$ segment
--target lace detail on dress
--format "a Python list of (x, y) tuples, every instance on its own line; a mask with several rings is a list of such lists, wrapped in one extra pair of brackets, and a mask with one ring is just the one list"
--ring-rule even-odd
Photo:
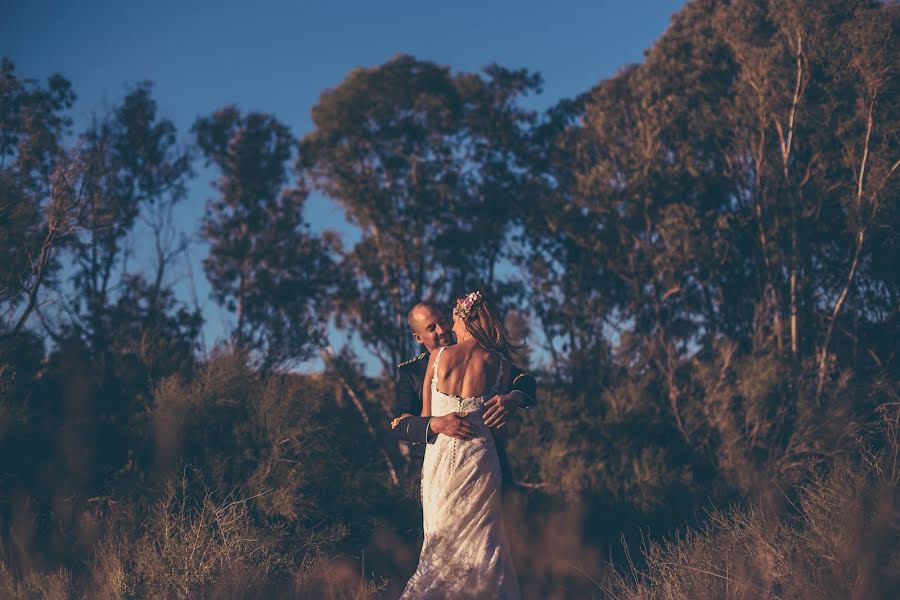
[(426, 448), (421, 489), (423, 508), (424, 541), (417, 570), (408, 583), (401, 599), (405, 600), (475, 598), (492, 598), (511, 599), (520, 598), (517, 578), (504, 526), (500, 493), (501, 475), (493, 435), (483, 422), (484, 402), (498, 392), (507, 359), (502, 358), (496, 382), (488, 393), (478, 397), (462, 397), (446, 394), (437, 389), (437, 369), (443, 348), (441, 348), (434, 364), (431, 387), (432, 395), (432, 415), (439, 416), (452, 412), (471, 411), (467, 418), (478, 427), (478, 435), (472, 440), (462, 441), (442, 435)]

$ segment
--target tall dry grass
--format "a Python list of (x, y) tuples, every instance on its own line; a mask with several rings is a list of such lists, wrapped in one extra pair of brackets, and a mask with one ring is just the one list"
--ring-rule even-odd
[[(9, 511), (0, 512), (0, 599), (255, 598), (263, 596), (293, 598), (362, 598), (372, 596), (381, 586), (346, 549), (359, 548), (379, 510), (361, 510), (373, 504), (392, 505), (372, 456), (363, 450), (367, 441), (355, 431), (330, 382), (321, 376), (295, 376), (288, 373), (258, 374), (239, 353), (221, 352), (199, 368), (188, 382), (174, 375), (157, 383), (148, 412), (137, 414), (130, 424), (148, 438), (151, 451), (120, 471), (112, 471), (102, 490), (50, 482), (43, 490), (17, 490), (2, 500)], [(90, 439), (65, 436), (59, 455), (91, 459)]]
[(898, 504), (898, 482), (900, 478), (900, 402), (880, 406), (881, 420), (874, 434), (860, 440), (857, 456), (842, 458), (817, 472), (788, 499), (791, 509), (785, 514), (774, 514), (762, 507), (713, 512), (706, 526), (665, 543), (651, 543), (645, 551), (646, 569), (622, 574), (599, 586), (608, 597), (625, 600), (734, 600), (767, 599), (816, 600), (835, 598), (874, 600), (900, 598), (900, 508)]
[[(172, 377), (156, 385), (149, 413), (135, 421), (152, 442), (153, 453), (109, 480), (107, 492), (88, 494), (70, 486), (41, 502), (38, 496), (4, 499), (9, 511), (0, 514), (0, 599), (260, 598), (396, 598), (412, 571), (421, 545), (418, 469), (411, 467), (406, 487), (392, 489), (364, 431), (352, 429), (358, 419), (327, 378), (257, 373), (238, 355), (225, 353), (202, 365), (188, 382)], [(522, 487), (506, 494), (507, 519), (524, 596), (543, 599), (596, 598), (643, 600), (886, 598), (900, 597), (900, 563), (897, 498), (900, 403), (896, 397), (880, 406), (877, 422), (844, 424), (841, 444), (820, 442), (805, 452), (813, 457), (806, 469), (791, 465), (791, 478), (779, 477), (785, 457), (803, 456), (789, 444), (758, 458), (739, 423), (750, 424), (760, 443), (779, 439), (764, 432), (773, 418), (773, 431), (789, 418), (755, 411), (783, 389), (778, 381), (750, 390), (739, 375), (719, 385), (722, 368), (712, 370), (708, 398), (738, 398), (695, 418), (718, 425), (721, 479), (742, 493), (739, 507), (711, 512), (698, 526), (674, 536), (650, 520), (653, 515), (679, 516), (666, 505), (695, 498), (682, 490), (703, 489), (696, 474), (672, 470), (678, 446), (666, 446), (666, 429), (651, 409), (652, 385), (610, 389), (604, 399), (611, 405), (590, 421), (553, 396), (524, 419), (509, 442)], [(818, 418), (793, 419), (814, 433), (793, 438), (822, 439)], [(634, 551), (646, 533), (645, 552)]]
[(252, 499), (229, 495), (219, 499), (212, 491), (200, 496), (192, 494), (192, 486), (185, 477), (180, 483), (168, 485), (166, 491), (135, 529), (132, 521), (134, 513), (109, 504), (95, 508), (92, 518), (102, 520), (103, 536), (93, 547), (82, 568), (60, 568), (48, 571), (35, 569), (22, 573), (13, 572), (6, 560), (0, 560), (0, 598), (15, 600), (121, 600), (135, 598), (258, 598), (262, 597), (359, 599), (373, 597), (382, 586), (363, 575), (363, 567), (351, 559), (309, 553), (301, 555), (284, 551), (284, 531), (273, 525), (261, 525), (251, 514)]

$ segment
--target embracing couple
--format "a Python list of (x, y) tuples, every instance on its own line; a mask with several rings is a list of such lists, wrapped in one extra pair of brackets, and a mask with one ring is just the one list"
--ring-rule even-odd
[(490, 303), (478, 290), (457, 300), (450, 323), (444, 314), (428, 303), (418, 304), (410, 312), (407, 320), (417, 339), (428, 351), (399, 366), (395, 415), (390, 427), (395, 438), (412, 443), (426, 443), (421, 486), (424, 540), (417, 570), (408, 583), (400, 599), (411, 600), (457, 598), (520, 598), (519, 587), (503, 519), (500, 484), (510, 476), (502, 444), (492, 430), (501, 429), (517, 408), (534, 405), (535, 379), (512, 365), (509, 355), (521, 347), (512, 344), (509, 334)]

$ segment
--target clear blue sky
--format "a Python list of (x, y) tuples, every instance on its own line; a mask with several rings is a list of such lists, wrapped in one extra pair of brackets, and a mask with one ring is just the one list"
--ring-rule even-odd
[[(3, 0), (0, 22), (0, 54), (10, 57), (21, 75), (42, 79), (57, 71), (72, 81), (78, 98), (73, 115), (77, 132), (98, 109), (120, 100), (127, 84), (151, 79), (161, 114), (174, 121), (184, 136), (194, 120), (226, 104), (273, 113), (300, 137), (311, 129), (310, 112), (323, 90), (338, 85), (353, 67), (378, 65), (400, 52), (446, 65), (457, 71), (477, 71), (491, 63), (539, 71), (545, 79), (544, 93), (527, 102), (528, 107), (541, 109), (586, 90), (627, 64), (641, 61), (643, 51), (666, 30), (671, 16), (685, 3), (681, 0), (581, 1), (460, 1), (450, 2), (302, 0), (213, 1), (127, 0), (77, 1)], [(206, 324), (204, 331), (208, 346), (228, 330), (231, 317), (212, 302), (200, 263), (206, 250), (199, 242), (190, 249)], [(337, 229), (350, 239), (356, 235), (339, 209), (326, 198), (315, 196), (309, 199), (305, 214), (315, 230)], [(201, 171), (180, 211), (179, 220), (188, 232), (195, 231), (210, 193), (210, 175)], [(183, 276), (175, 288), (186, 293)], [(335, 344), (345, 338), (336, 334)]]

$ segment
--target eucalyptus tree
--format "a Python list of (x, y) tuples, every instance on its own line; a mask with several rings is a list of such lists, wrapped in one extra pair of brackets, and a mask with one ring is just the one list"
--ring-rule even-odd
[(51, 281), (59, 266), (58, 258), (63, 244), (74, 229), (73, 218), (77, 203), (73, 197), (63, 139), (72, 123), (66, 112), (76, 99), (70, 83), (60, 75), (53, 75), (43, 84), (16, 72), (14, 64), (5, 57), (0, 62), (0, 252), (4, 257), (4, 265), (0, 272), (0, 332), (6, 335), (22, 331), (41, 299), (42, 286)]
[[(724, 152), (738, 186), (739, 207), (752, 229), (759, 262), (757, 274), (765, 289), (766, 320), (772, 324), (775, 346), (785, 348), (798, 366), (808, 360), (816, 364), (815, 395), (820, 396), (829, 373), (834, 373), (834, 333), (843, 330), (842, 343), (861, 349), (869, 344), (845, 337), (852, 322), (866, 338), (867, 323), (889, 321), (897, 300), (897, 281), (883, 259), (896, 251), (896, 174), (900, 159), (897, 112), (897, 23), (899, 12), (896, 5), (836, 0), (828, 3), (736, 2), (720, 8), (714, 20), (716, 34), (725, 42), (737, 67), (733, 94), (723, 124), (736, 132)], [(880, 351), (870, 345), (862, 354)]]
[[(676, 472), (692, 477), (721, 468), (736, 487), (746, 491), (768, 474), (800, 473), (828, 447), (838, 447), (853, 418), (864, 418), (882, 395), (876, 383), (898, 369), (891, 342), (897, 326), (897, 271), (887, 266), (896, 251), (898, 137), (897, 124), (896, 5), (836, 0), (825, 5), (779, 2), (699, 0), (685, 6), (639, 64), (626, 67), (570, 104), (553, 109), (533, 134), (535, 184), (526, 209), (526, 245), (521, 257), (556, 371), (562, 381), (583, 381), (586, 392), (573, 389), (553, 409), (573, 410), (569, 400), (583, 398), (584, 409), (568, 416), (583, 426), (555, 428), (565, 447), (582, 447), (596, 469), (581, 470), (586, 481), (660, 483)], [(613, 454), (643, 460), (647, 454), (670, 457), (641, 467), (657, 474), (641, 482), (631, 481), (627, 464), (610, 476)], [(611, 454), (607, 441), (618, 439), (629, 419), (638, 419), (648, 434), (635, 449), (633, 437)], [(606, 344), (586, 345), (576, 341), (584, 333), (588, 341), (606, 337)], [(872, 393), (852, 394), (848, 381)]]
[(323, 93), (312, 114), (315, 129), (301, 139), (298, 170), (316, 187), (343, 207), (349, 220), (360, 230), (360, 240), (342, 251), (341, 269), (344, 280), (335, 308), (338, 324), (353, 331), (378, 355), (386, 372), (413, 353), (413, 340), (404, 321), (412, 305), (425, 298), (445, 302), (468, 288), (487, 288), (509, 298), (509, 288), (497, 272), (504, 257), (504, 242), (518, 209), (521, 172), (514, 153), (534, 115), (517, 106), (518, 97), (538, 89), (541, 81), (534, 74), (491, 66), (482, 75), (452, 72), (446, 67), (401, 54), (381, 66), (354, 69), (339, 86)]
[(197, 120), (193, 128), (197, 142), (208, 164), (220, 172), (214, 186), (219, 194), (209, 200), (200, 233), (210, 244), (209, 254), (203, 264), (216, 300), (237, 315), (232, 337), (239, 350), (259, 352), (265, 364), (306, 359), (321, 344), (326, 322), (325, 300), (332, 278), (328, 246), (324, 240), (311, 234), (302, 213), (306, 192), (303, 188), (289, 185), (289, 166), (295, 141), (288, 127), (271, 115), (255, 112), (243, 114), (236, 107), (225, 107), (206, 117)]
[(171, 257), (163, 256), (149, 278), (145, 274), (143, 265), (130, 264), (138, 223), (150, 211), (162, 206), (172, 206), (184, 199), (186, 182), (191, 173), (189, 152), (179, 143), (175, 123), (159, 116), (151, 85), (146, 82), (132, 87), (120, 103), (95, 118), (77, 140), (77, 150), (81, 163), (78, 186), (84, 197), (84, 208), (79, 215), (79, 232), (71, 244), (73, 295), (75, 303), (71, 306), (62, 305), (62, 326), (56, 337), (73, 334), (83, 337), (88, 347), (102, 354), (121, 338), (114, 334), (120, 324), (111, 317), (120, 296), (130, 294), (129, 285), (149, 279), (150, 286), (138, 285), (146, 291), (147, 308), (151, 313), (159, 309), (156, 300), (165, 294), (165, 272)]

